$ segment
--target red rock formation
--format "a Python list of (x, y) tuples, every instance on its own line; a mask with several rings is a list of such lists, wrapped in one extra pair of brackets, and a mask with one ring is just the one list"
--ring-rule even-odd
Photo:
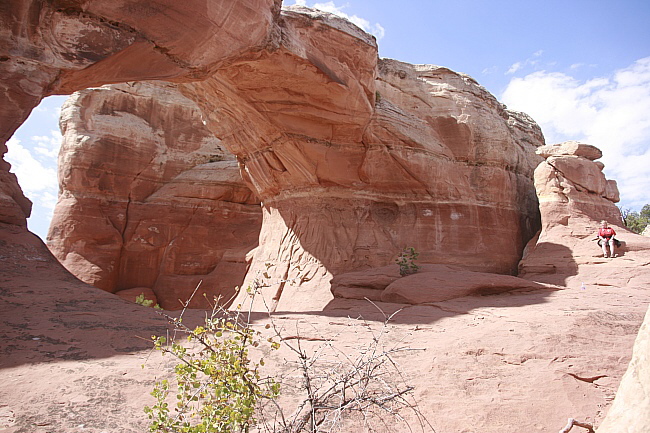
[[(0, 94), (3, 102), (0, 106), (0, 155), (4, 155), (4, 144), (44, 96), (56, 94), (65, 94), (89, 87), (110, 83), (150, 79), (197, 80), (208, 75), (223, 63), (264, 46), (280, 6), (280, 0), (192, 0), (181, 2), (174, 0), (117, 0), (108, 2), (91, 0), (3, 0), (0, 11)], [(20, 223), (29, 215), (29, 205), (13, 177), (7, 174), (10, 166), (0, 160), (0, 222)]]
[[(299, 337), (302, 349), (328, 362), (334, 358), (321, 356), (325, 345), (354, 360), (365, 346), (380, 334), (385, 316), (399, 310), (384, 329), (383, 347), (399, 349), (392, 358), (400, 367), (407, 384), (414, 386), (413, 398), (436, 432), (557, 432), (569, 416), (598, 425), (606, 413), (632, 353), (632, 346), (650, 299), (649, 282), (650, 240), (644, 239), (621, 258), (587, 267), (564, 290), (519, 292), (487, 296), (474, 296), (415, 306), (337, 298), (324, 313), (253, 314), (254, 326), (269, 337), (273, 331), (264, 329), (271, 319), (295, 343)], [(153, 312), (81, 283), (60, 266), (37, 237), (16, 226), (0, 225), (0, 360), (4, 379), (10, 386), (0, 386), (0, 429), (8, 431), (77, 433), (81, 430), (115, 433), (147, 431), (149, 421), (141, 409), (156, 402), (151, 395), (152, 378), (172, 378), (173, 357), (160, 357), (146, 340), (151, 335), (165, 335), (167, 321)], [(283, 379), (283, 401), (295, 402), (292, 392), (299, 372), (291, 369), (295, 355), (285, 347), (271, 353), (251, 350), (251, 356), (263, 356), (267, 365), (259, 372)], [(648, 433), (639, 422), (649, 412), (635, 402), (644, 402), (641, 391), (622, 399), (616, 412), (622, 416), (605, 432)], [(204, 322), (205, 311), (188, 309), (182, 321), (190, 327)], [(360, 433), (367, 431), (364, 424), (346, 425), (345, 432)], [(387, 431), (404, 431), (389, 424)], [(580, 278), (584, 278), (586, 290), (580, 289)], [(637, 348), (647, 340), (640, 336)], [(636, 361), (631, 365), (645, 367)]]
[(5, 142), (0, 142), (0, 221), (9, 224), (21, 226), (27, 228), (26, 219), (30, 216), (32, 204), (30, 200), (25, 197), (18, 183), (15, 174), (8, 172), (11, 168), (11, 164), (4, 160), (4, 156), (7, 152), (7, 148)]
[[(537, 152), (547, 159), (535, 169), (535, 185), (538, 197), (542, 221), (542, 232), (528, 244), (522, 261), (519, 266), (520, 275), (530, 279), (543, 280), (556, 284), (564, 284), (563, 277), (577, 273), (577, 268), (582, 259), (589, 262), (592, 253), (601, 251), (591, 240), (595, 238), (601, 220), (606, 220), (616, 229), (622, 240), (630, 233), (623, 225), (621, 214), (615, 204), (618, 200), (618, 191), (615, 181), (606, 179), (602, 172), (603, 164), (593, 160), (601, 156), (600, 151), (595, 147), (574, 142), (568, 142), (540, 148)], [(561, 274), (560, 281), (554, 277)]]
[[(579, 288), (583, 294), (593, 289), (599, 291), (614, 288), (644, 307), (647, 303), (643, 296), (650, 284), (650, 276), (645, 268), (650, 254), (650, 239), (633, 233), (623, 226), (621, 215), (615, 204), (618, 200), (618, 192), (615, 181), (606, 179), (602, 172), (603, 164), (595, 160), (601, 156), (601, 152), (595, 147), (575, 142), (568, 142), (539, 148), (537, 152), (546, 158), (535, 171), (535, 184), (540, 203), (542, 229), (539, 236), (529, 242), (520, 265), (520, 275), (527, 279)], [(648, 349), (648, 314), (640, 330), (634, 348), (632, 360), (618, 390), (615, 401), (606, 418), (597, 431), (601, 433), (619, 432), (642, 433), (650, 429), (650, 402), (645, 391), (650, 385), (650, 371), (647, 367)], [(603, 258), (601, 250), (594, 241), (601, 220), (606, 220), (616, 229), (617, 237), (622, 243), (616, 258)], [(580, 308), (591, 308), (594, 304), (577, 295)], [(581, 380), (592, 380), (588, 377), (577, 376)]]
[[(388, 264), (404, 246), (415, 246), (424, 262), (459, 264), (473, 270), (513, 273), (524, 245), (537, 227), (537, 211), (530, 178), (536, 161), (531, 151), (543, 143), (540, 131), (528, 117), (508, 111), (469, 77), (438, 67), (409, 65), (386, 59), (378, 63), (374, 39), (343, 19), (293, 6), (278, 15), (277, 2), (260, 1), (176, 3), (164, 0), (146, 3), (123, 0), (109, 3), (89, 1), (67, 2), (64, 9), (56, 1), (8, 5), (3, 20), (18, 23), (2, 40), (14, 47), (1, 66), (20, 72), (16, 65), (28, 59), (36, 70), (50, 73), (32, 87), (33, 98), (17, 98), (12, 123), (41, 96), (109, 82), (154, 78), (184, 81), (183, 92), (202, 107), (207, 125), (242, 162), (247, 175), (264, 204), (264, 226), (254, 258), (251, 278), (265, 270), (272, 278), (293, 281), (296, 293), (284, 293), (294, 308), (321, 308), (331, 297), (326, 285), (334, 273)], [(116, 241), (109, 232), (98, 234), (103, 245)], [(20, 76), (4, 86), (16, 92)], [(37, 35), (29, 40), (17, 29)], [(32, 54), (40, 49), (42, 58)], [(278, 292), (265, 295), (278, 298)]]
[(203, 289), (195, 296), (193, 306), (206, 305), (202, 293), (230, 298), (236, 286), (241, 285), (247, 268), (246, 254), (256, 246), (261, 220), (259, 202), (241, 179), (237, 163), (232, 156), (223, 150), (219, 141), (203, 126), (200, 112), (193, 102), (179, 94), (174, 84), (140, 83), (90, 89), (74, 94), (63, 107), (61, 123), (64, 139), (59, 158), (60, 195), (48, 237), (49, 247), (64, 266), (83, 281), (111, 292), (140, 287), (151, 288), (164, 308), (180, 308), (179, 299), (186, 301), (201, 280)]

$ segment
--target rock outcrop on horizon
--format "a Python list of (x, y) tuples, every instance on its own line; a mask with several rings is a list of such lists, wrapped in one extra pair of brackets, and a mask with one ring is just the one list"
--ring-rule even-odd
[(207, 307), (206, 293), (210, 302), (214, 296), (232, 297), (235, 287), (242, 284), (248, 265), (246, 256), (257, 244), (262, 218), (258, 199), (242, 180), (236, 160), (203, 125), (201, 114), (195, 104), (180, 94), (175, 85), (158, 82), (145, 82), (106, 86), (77, 92), (64, 105), (61, 116), (61, 126), (64, 138), (59, 157), (59, 197), (48, 236), (48, 244), (52, 252), (67, 269), (83, 281), (110, 292), (137, 288), (143, 293), (154, 292), (158, 302), (166, 309), (181, 309), (180, 301), (187, 301), (198, 284), (203, 282), (191, 305)]

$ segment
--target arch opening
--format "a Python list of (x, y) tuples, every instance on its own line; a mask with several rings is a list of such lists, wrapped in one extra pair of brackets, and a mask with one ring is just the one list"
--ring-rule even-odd
[[(300, 309), (320, 308), (332, 296), (327, 285), (333, 274), (388, 264), (404, 246), (415, 246), (424, 261), (465, 265), (469, 269), (513, 274), (524, 246), (540, 223), (531, 175), (538, 161), (532, 150), (544, 141), (538, 126), (525, 118), (507, 110), (471, 79), (444, 68), (415, 66), (391, 60), (378, 60), (375, 40), (346, 21), (300, 8), (288, 8), (280, 13), (277, 2), (257, 2), (250, 0), (236, 3), (242, 18), (264, 30), (242, 34), (239, 45), (217, 48), (198, 55), (196, 50), (181, 51), (159, 22), (139, 21), (128, 32), (130, 42), (87, 66), (88, 58), (74, 60), (82, 64), (64, 71), (40, 90), (45, 94), (69, 91), (104, 83), (158, 79), (173, 81), (184, 97), (199, 105), (205, 125), (236, 157), (243, 174), (263, 203), (263, 219), (260, 246), (254, 252), (248, 278), (254, 278), (258, 271), (268, 271), (273, 278), (295, 281), (295, 287), (282, 289), (285, 299), (303, 299)], [(100, 164), (83, 168), (96, 174), (87, 186), (102, 193), (111, 186)], [(101, 218), (121, 236), (123, 250), (128, 229), (117, 213), (113, 218), (99, 211), (97, 221)], [(141, 200), (156, 192), (138, 180), (137, 188), (127, 190), (123, 201), (130, 210), (133, 196)], [(139, 38), (144, 30), (159, 39), (157, 47)], [(449, 128), (465, 131), (458, 141), (448, 139)], [(124, 167), (134, 162), (118, 152), (114, 155)], [(137, 235), (145, 245), (152, 230), (147, 226), (147, 236)], [(108, 16), (116, 13), (115, 9), (94, 11)], [(213, 35), (212, 21), (202, 29)], [(437, 118), (444, 118), (445, 131), (440, 130)], [(79, 47), (67, 47), (73, 54)]]

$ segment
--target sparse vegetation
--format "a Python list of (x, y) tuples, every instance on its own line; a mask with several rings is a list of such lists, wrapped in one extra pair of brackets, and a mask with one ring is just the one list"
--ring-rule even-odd
[(154, 300), (146, 299), (144, 293), (142, 293), (136, 297), (135, 302), (136, 304), (147, 307), (152, 307), (158, 310), (162, 310), (162, 309), (159, 304), (156, 303), (154, 306)]
[[(212, 432), (217, 433), (248, 432), (251, 426), (255, 424), (255, 410), (260, 399), (271, 399), (279, 394), (279, 385), (272, 378), (260, 376), (259, 368), (265, 364), (263, 359), (253, 361), (249, 355), (249, 349), (263, 343), (260, 333), (255, 330), (237, 314), (223, 314), (225, 310), (215, 307), (203, 326), (191, 329), (182, 324), (182, 317), (177, 319), (167, 316), (174, 326), (175, 331), (186, 334), (188, 343), (196, 343), (189, 349), (174, 339), (168, 345), (166, 336), (152, 337), (155, 349), (174, 356), (179, 362), (175, 368), (175, 380), (173, 385), (166, 379), (157, 382), (152, 393), (157, 403), (152, 407), (144, 407), (151, 421), (150, 432), (178, 432), (189, 433)], [(168, 396), (173, 391), (177, 401), (174, 409), (170, 410)], [(280, 345), (271, 339), (265, 342), (274, 350)]]
[(420, 267), (414, 262), (420, 254), (412, 247), (407, 247), (402, 250), (398, 256), (396, 262), (400, 269), (400, 275), (403, 276), (410, 275), (416, 273)]
[[(418, 423), (418, 431), (434, 431), (410, 396), (414, 388), (406, 384), (394, 355), (415, 349), (397, 346), (384, 347), (388, 324), (394, 315), (386, 316), (382, 327), (377, 330), (363, 320), (352, 320), (352, 325), (371, 334), (369, 343), (360, 346), (358, 353), (344, 353), (330, 340), (324, 340), (315, 347), (307, 348), (308, 338), (302, 338), (297, 328), (292, 335), (270, 315), (264, 333), (253, 329), (249, 313), (243, 313), (240, 306), (232, 311), (223, 309), (217, 303), (205, 320), (205, 324), (191, 329), (182, 323), (183, 311), (178, 319), (162, 313), (173, 326), (172, 337), (151, 337), (155, 348), (178, 359), (174, 370), (175, 378), (157, 381), (152, 394), (156, 399), (156, 405), (144, 408), (151, 421), (149, 431), (158, 433), (239, 432), (259, 431), (278, 433), (312, 433), (345, 431), (345, 422), (358, 422), (370, 431), (396, 424), (392, 431), (415, 431), (406, 418)], [(282, 348), (286, 354), (282, 371), (265, 375), (261, 372), (265, 364), (262, 353), (268, 354)], [(251, 297), (256, 296), (261, 285), (258, 281), (247, 291)], [(179, 333), (187, 336), (187, 343), (182, 343), (173, 336)], [(290, 395), (284, 400), (280, 399), (280, 385)], [(170, 409), (170, 401), (175, 394), (176, 406)], [(402, 416), (405, 410), (412, 414), (407, 417)]]

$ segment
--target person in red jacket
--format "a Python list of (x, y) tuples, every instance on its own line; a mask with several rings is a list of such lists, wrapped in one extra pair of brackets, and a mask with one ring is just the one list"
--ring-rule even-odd
[(608, 224), (604, 219), (601, 223), (601, 227), (598, 231), (598, 238), (600, 239), (604, 257), (607, 258), (608, 256), (607, 247), (609, 244), (610, 252), (609, 257), (615, 257), (615, 242), (614, 237), (616, 233), (613, 228), (608, 227)]

